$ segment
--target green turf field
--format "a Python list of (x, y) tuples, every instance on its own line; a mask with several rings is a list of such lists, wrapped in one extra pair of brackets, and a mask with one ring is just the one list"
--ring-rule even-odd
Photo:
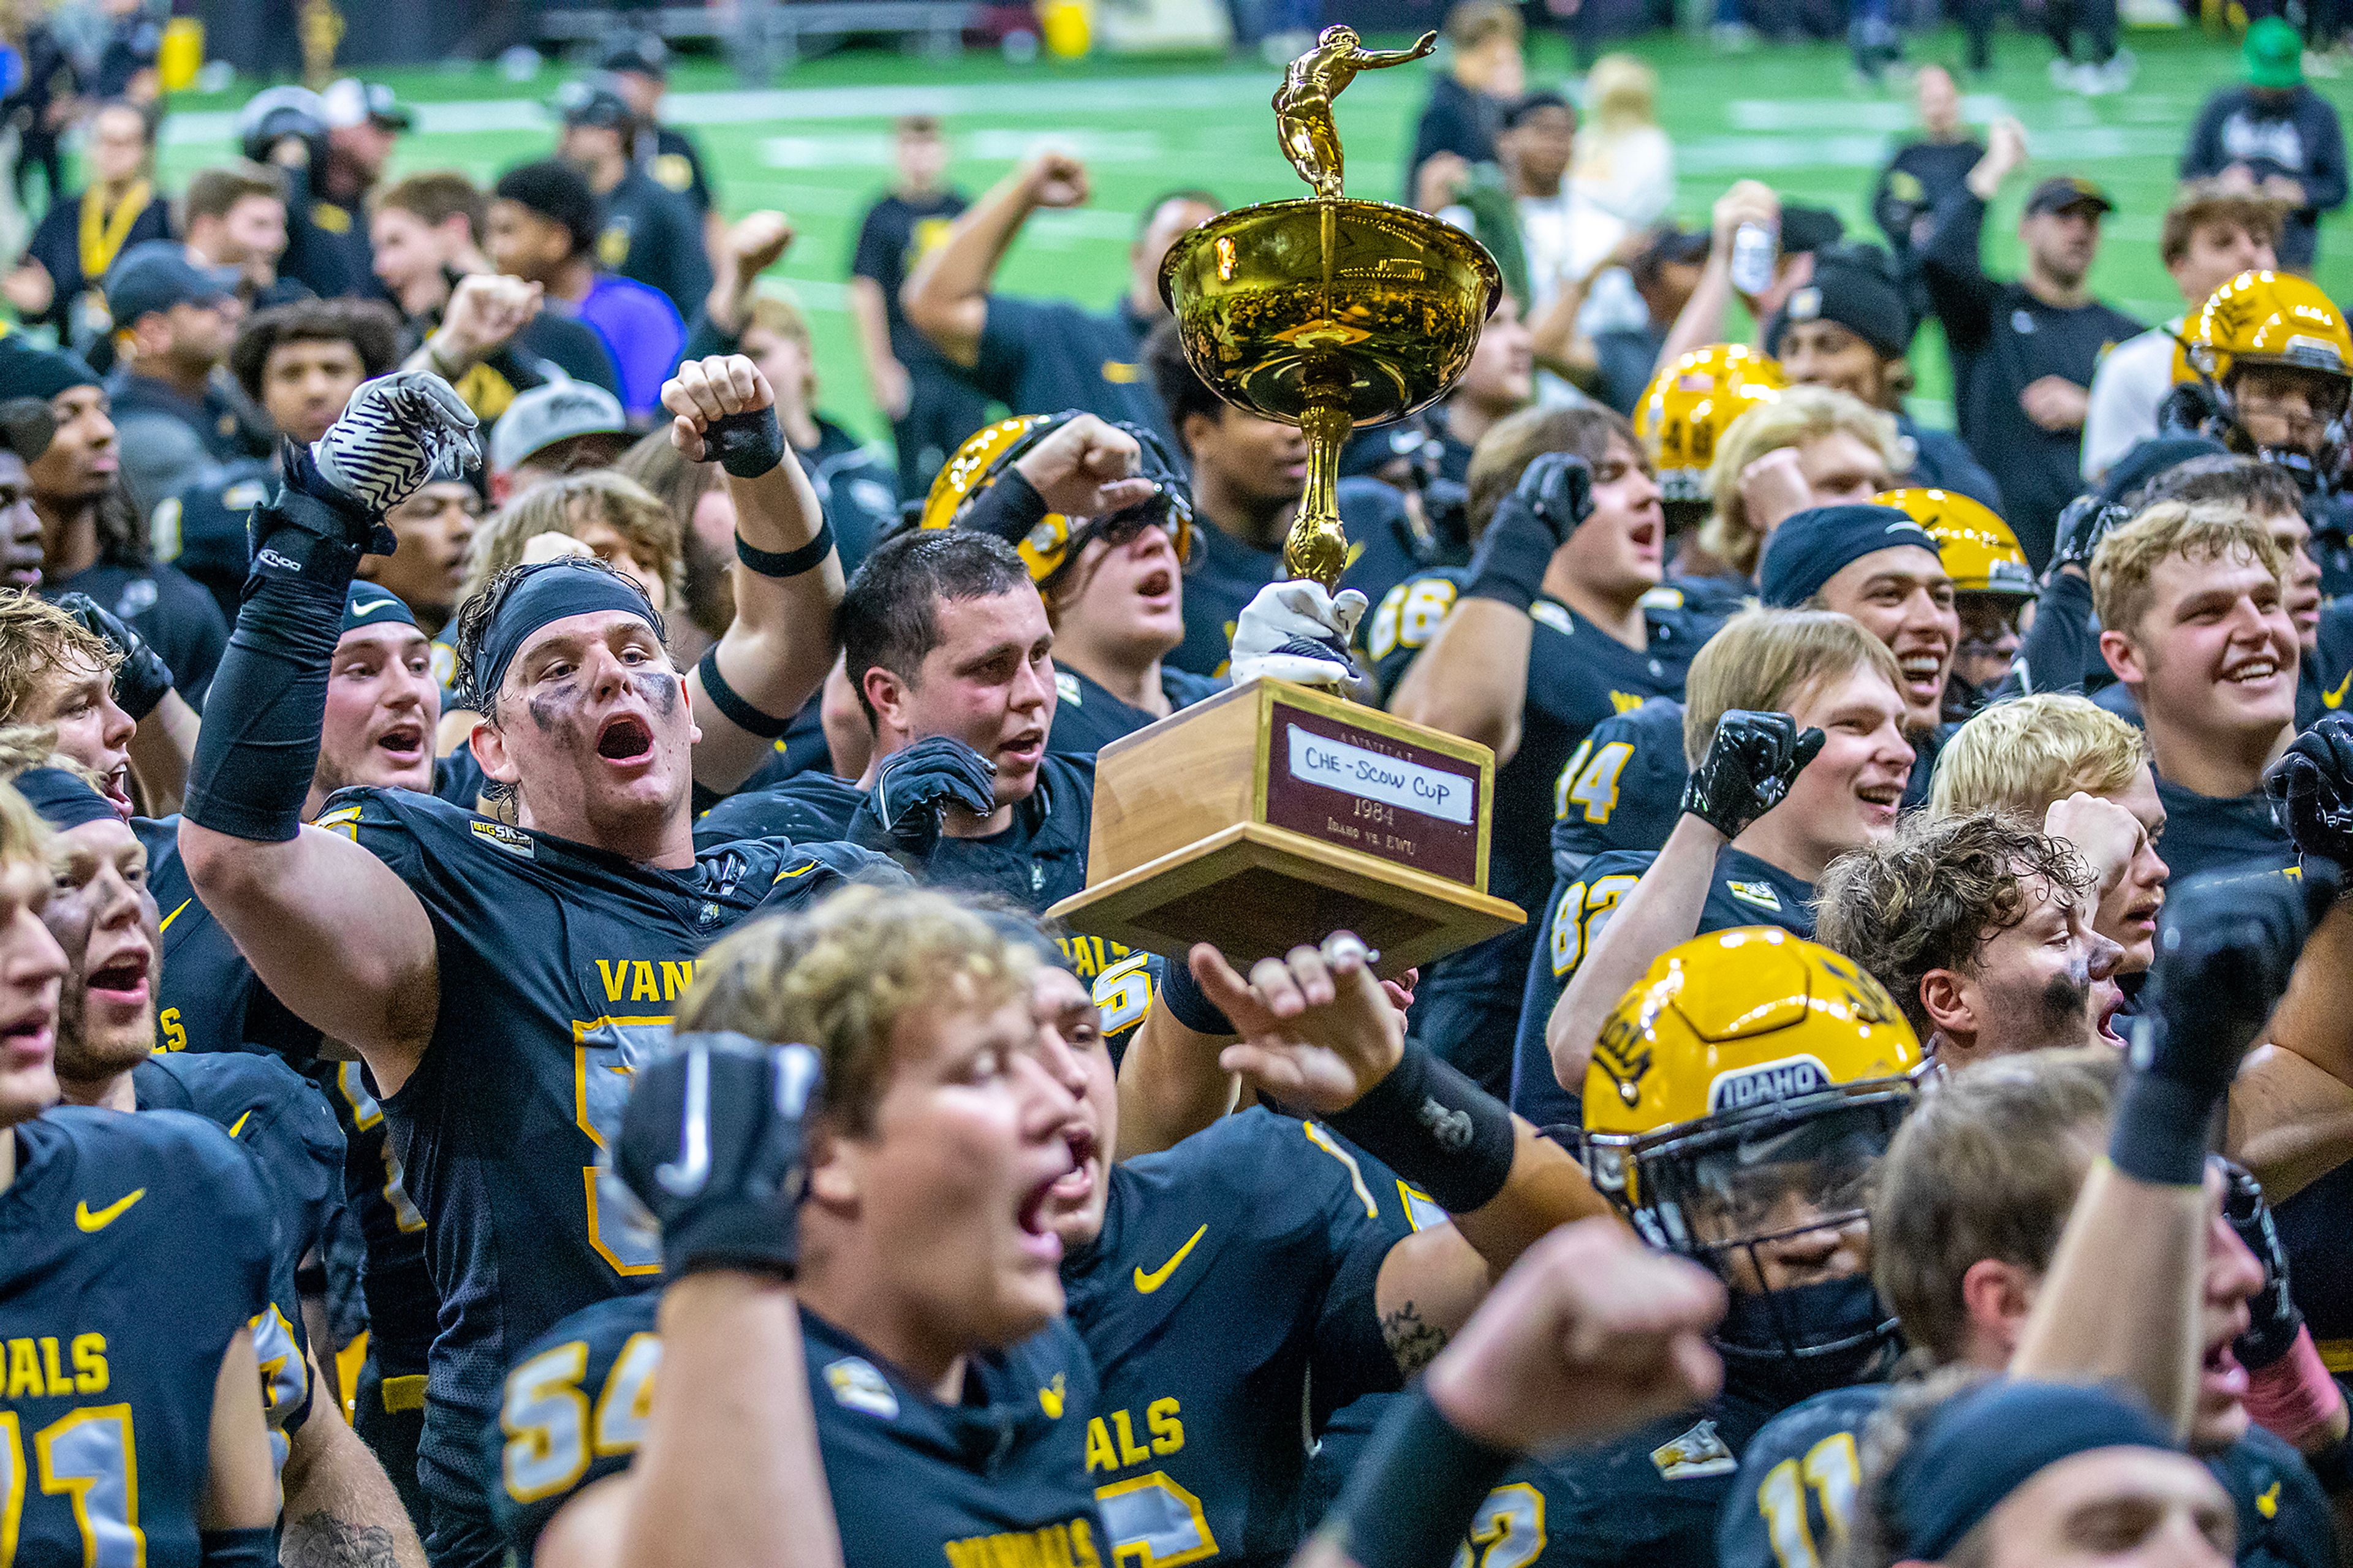
[[(878, 434), (839, 291), (860, 213), (887, 182), (889, 118), (916, 109), (944, 115), (957, 153), (955, 179), (975, 195), (1036, 145), (1052, 141), (1087, 159), (1095, 178), (1091, 207), (1038, 216), (1006, 262), (1003, 287), (1104, 304), (1124, 285), (1124, 251), (1139, 207), (1161, 188), (1200, 183), (1232, 204), (1298, 195), (1302, 188), (1275, 146), (1269, 98), (1277, 79), (1267, 67), (1203, 58), (1009, 64), (986, 50), (950, 63), (862, 49), (805, 62), (767, 92), (743, 93), (714, 62), (688, 61), (674, 74), (670, 117), (700, 136), (728, 209), (781, 208), (801, 235), (781, 268), (812, 315), (828, 413)], [(2236, 47), (2193, 31), (2137, 31), (2127, 36), (2141, 69), (2130, 92), (2087, 101), (2049, 86), (2047, 42), (2009, 32), (1999, 39), (1996, 70), (1969, 86), (1972, 121), (2015, 112), (2027, 126), (2035, 160), (1989, 223), (1990, 266), (2014, 264), (2014, 216), (2033, 175), (2076, 171), (2101, 182), (2118, 203), (2094, 278), (2105, 298), (2152, 321), (2179, 308), (2155, 253), (2158, 222), (2186, 128), (2207, 91), (2237, 77)], [(1703, 225), (1710, 202), (1735, 178), (1755, 175), (1788, 195), (1831, 206), (1872, 237), (1864, 204), (1879, 162), (1911, 118), (1901, 92), (1855, 86), (1842, 48), (1783, 45), (1726, 57), (1681, 37), (1656, 36), (1631, 45), (1662, 73), (1662, 120), (1678, 145), (1681, 174), (1674, 211)], [(561, 79), (554, 68), (520, 86), (486, 68), (393, 72), (397, 89), (426, 107), (419, 132), (403, 142), (396, 168), (459, 167), (480, 178), (551, 149), (554, 132), (533, 109)], [(1364, 75), (1340, 102), (1350, 194), (1394, 200), (1430, 67)], [(237, 96), (177, 100), (164, 153), (168, 184), (224, 152)], [(2341, 299), (2353, 294), (2353, 228), (2341, 211), (2325, 232), (2319, 280)], [(1945, 365), (1932, 328), (1916, 352), (1923, 418), (1947, 424)], [(1531, 86), (1556, 84), (1569, 69), (1565, 47), (1546, 37), (1533, 51)], [(1957, 34), (1915, 41), (1914, 59), (1957, 59)], [(2353, 82), (2316, 82), (2353, 118)]]

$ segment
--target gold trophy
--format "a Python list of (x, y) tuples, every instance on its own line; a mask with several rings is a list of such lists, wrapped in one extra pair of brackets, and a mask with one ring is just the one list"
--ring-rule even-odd
[[(1263, 957), (1348, 928), (1379, 950), (1384, 974), (1423, 963), (1524, 923), (1519, 908), (1486, 893), (1493, 759), (1489, 748), (1291, 682), (1261, 679), (1220, 694), (1104, 748), (1099, 755), (1087, 889), (1050, 911), (1078, 930), (1179, 960), (1194, 942), (1212, 939), (1237, 954)], [(1399, 65), (1430, 54), (1435, 33), (1406, 51), (1366, 51), (1350, 27), (1332, 26), (1289, 68), (1273, 100), (1282, 150), (1315, 195), (1236, 209), (1197, 227), (1171, 247), (1159, 279), (1191, 367), (1224, 400), (1303, 429), (1311, 447), (1305, 492), (1282, 556), (1286, 573), (1335, 589), (1349, 559), (1335, 496), (1340, 453), (1354, 426), (1402, 418), (1436, 402), (1461, 376), (1502, 289), (1497, 267), (1475, 239), (1437, 218), (1397, 205), (1345, 199), (1332, 102), (1359, 70)]]

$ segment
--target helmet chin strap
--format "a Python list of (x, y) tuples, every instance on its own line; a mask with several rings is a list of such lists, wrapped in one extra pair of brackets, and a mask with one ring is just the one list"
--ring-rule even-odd
[(1901, 1350), (1899, 1325), (1881, 1302), (1868, 1273), (1773, 1291), (1732, 1290), (1729, 1310), (1713, 1338), (1725, 1363), (1727, 1383), (1749, 1394), (1790, 1404), (1817, 1393), (1883, 1377)]

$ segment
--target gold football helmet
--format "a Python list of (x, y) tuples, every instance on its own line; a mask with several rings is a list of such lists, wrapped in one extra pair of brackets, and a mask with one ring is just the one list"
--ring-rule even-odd
[(1874, 503), (1902, 509), (1937, 541), (1943, 563), (1957, 593), (1981, 593), (2031, 599), (2038, 593), (2033, 573), (2013, 531), (1995, 512), (1973, 498), (1933, 487), (1904, 487), (1875, 495)]
[(1777, 361), (1743, 345), (1721, 343), (1687, 353), (1653, 379), (1636, 405), (1634, 422), (1637, 434), (1652, 458), (1663, 497), (1670, 501), (1702, 502), (1707, 500), (1705, 479), (1718, 441), (1735, 420), (1751, 407), (1775, 400), (1788, 383)]
[(2247, 363), (2272, 363), (2353, 379), (2353, 338), (2337, 306), (2312, 281), (2290, 273), (2250, 269), (2219, 287), (2185, 323), (2182, 349), (2176, 353), (2175, 382), (2193, 380), (2200, 371), (2219, 383), (2227, 381), (2235, 367)]
[[(1748, 927), (1704, 935), (1664, 952), (1603, 1025), (1583, 1089), (1588, 1168), (1652, 1242), (1709, 1265), (1732, 1286), (1732, 1308), (1716, 1336), (1725, 1355), (1751, 1362), (1753, 1373), (1803, 1381), (1828, 1367), (1832, 1383), (1848, 1378), (1894, 1342), (1895, 1324), (1870, 1285), (1867, 1247), (1868, 1203), (1879, 1160), (1912, 1102), (1927, 1062), (1914, 1031), (1879, 983), (1846, 958), (1778, 928)], [(1862, 1259), (1841, 1272), (1820, 1262), (1837, 1250)]]
[[(1092, 520), (1049, 513), (1013, 543), (1034, 582), (1043, 584), (1074, 556), (1073, 547), (1091, 530), (1129, 539), (1143, 526), (1156, 523), (1166, 528), (1179, 563), (1189, 562), (1192, 539), (1191, 505), (1182, 475), (1156, 437), (1139, 427), (1123, 423), (1118, 426), (1135, 437), (1144, 452), (1140, 473), (1160, 484), (1160, 493), (1116, 516)], [(979, 496), (1011, 465), (1076, 415), (1074, 410), (1058, 415), (1020, 415), (987, 425), (966, 439), (937, 474), (916, 521), (921, 529), (944, 529), (961, 525)]]

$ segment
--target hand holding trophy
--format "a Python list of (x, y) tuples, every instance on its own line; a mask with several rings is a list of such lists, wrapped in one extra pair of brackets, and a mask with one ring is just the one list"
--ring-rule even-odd
[[(1494, 759), (1488, 748), (1287, 681), (1261, 677), (1113, 743), (1099, 754), (1087, 889), (1050, 911), (1079, 930), (1179, 959), (1199, 940), (1250, 956), (1279, 953), (1335, 929), (1353, 930), (1381, 953), (1381, 973), (1398, 973), (1524, 923), (1521, 910), (1485, 892)], [(1354, 426), (1398, 419), (1436, 403), (1463, 374), (1503, 287), (1494, 262), (1472, 237), (1430, 216), (1388, 204), (1345, 199), (1332, 101), (1359, 70), (1403, 64), (1430, 53), (1434, 35), (1407, 51), (1366, 51), (1351, 28), (1332, 26), (1288, 69), (1273, 100), (1282, 150), (1316, 195), (1239, 208), (1203, 224), (1172, 246), (1159, 277), (1190, 366), (1224, 400), (1303, 429), (1310, 447), (1305, 492), (1282, 554), (1284, 572), (1335, 591), (1349, 556), (1336, 497), (1339, 453)]]

